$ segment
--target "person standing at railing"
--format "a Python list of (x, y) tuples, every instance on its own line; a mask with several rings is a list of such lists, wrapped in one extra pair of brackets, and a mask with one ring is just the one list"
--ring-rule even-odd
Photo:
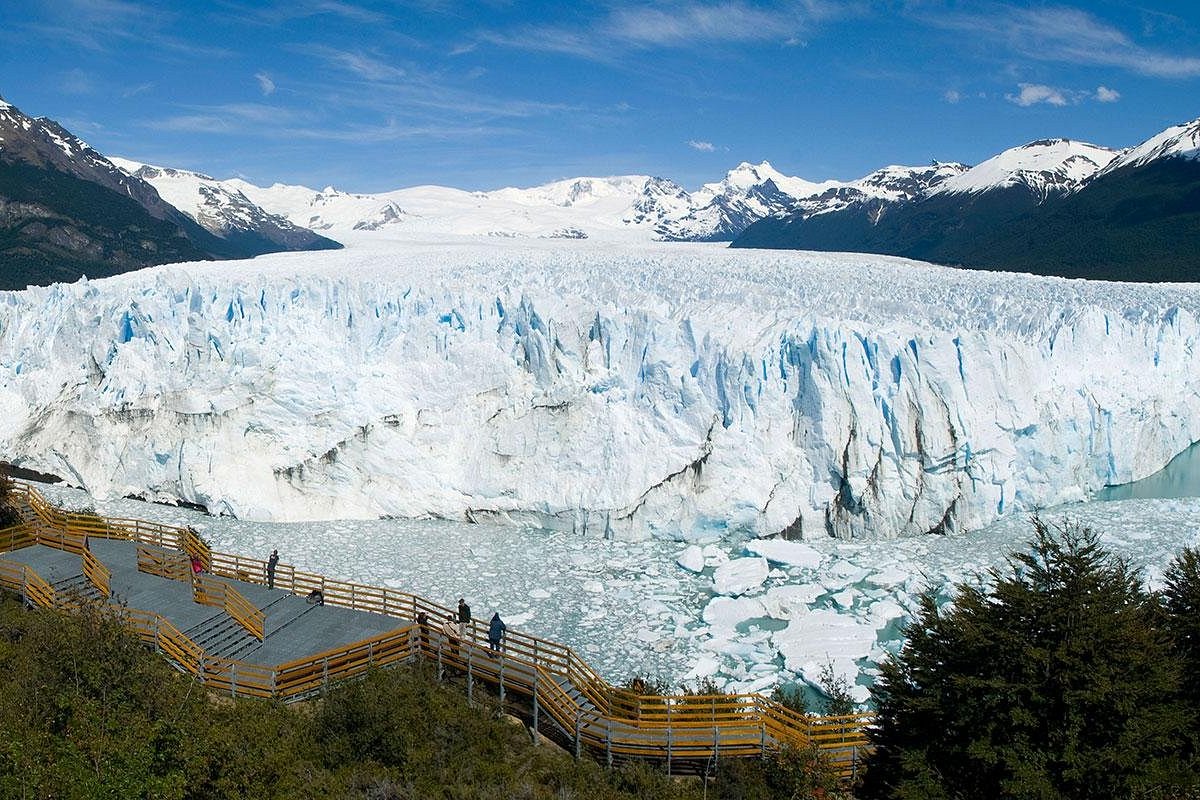
[(197, 555), (193, 555), (190, 560), (193, 586), (199, 583), (200, 575), (204, 570), (202, 561)]
[(493, 652), (500, 652), (501, 648), (502, 642), (506, 634), (507, 626), (502, 620), (498, 612), (495, 612), (490, 622), (488, 634), (490, 649)]
[(418, 626), (420, 639), (420, 646), (423, 651), (427, 651), (429, 646), (429, 619), (428, 614), (424, 611), (420, 611), (416, 617), (416, 622)]
[(466, 603), (464, 598), (460, 598), (458, 602), (458, 612), (457, 616), (458, 624), (458, 638), (468, 642), (469, 628), (472, 618), (470, 606)]
[(448, 615), (442, 626), (442, 633), (446, 640), (448, 655), (452, 655), (457, 659), (459, 652), (459, 631), (461, 630), (463, 623), (456, 623), (454, 615)]
[(267, 562), (266, 569), (267, 583), (268, 589), (273, 589), (274, 585), (276, 570), (279, 559), (277, 549), (273, 549)]

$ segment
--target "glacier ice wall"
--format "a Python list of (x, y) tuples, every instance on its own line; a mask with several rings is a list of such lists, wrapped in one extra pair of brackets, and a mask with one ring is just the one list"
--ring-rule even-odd
[(968, 272), (877, 256), (736, 251), (707, 246), (496, 243), (361, 245), (340, 253), (284, 254), (241, 263), (174, 265), (110, 279), (0, 294), (0, 448), (9, 461), (61, 475), (95, 494), (179, 498), (242, 517), (281, 520), (351, 517), (511, 515), (625, 537), (660, 535), (700, 538), (732, 532), (890, 536), (981, 526), (1001, 515), (1075, 499), (1105, 484), (1142, 478), (1200, 437), (1200, 370), (1196, 354), (1200, 287), (1111, 284)]

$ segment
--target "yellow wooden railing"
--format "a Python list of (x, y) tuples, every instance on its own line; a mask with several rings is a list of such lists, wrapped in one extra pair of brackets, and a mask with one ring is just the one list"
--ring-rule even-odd
[(83, 573), (89, 581), (103, 597), (111, 597), (111, 570), (92, 553), (90, 549), (85, 548), (82, 552)]
[[(611, 685), (569, 647), (510, 629), (502, 658), (487, 653), (486, 626), (477, 621), (469, 624), (460, 647), (450, 649), (438, 630), (453, 610), (410, 593), (335, 580), (278, 563), (273, 586), (302, 596), (319, 589), (327, 604), (396, 617), (399, 627), (379, 636), (271, 667), (211, 656), (154, 612), (128, 610), (128, 619), (141, 638), (210, 687), (233, 694), (288, 699), (306, 696), (372, 668), (421, 657), (468, 674), (468, 681), (481, 680), (532, 699), (535, 726), (540, 715), (550, 718), (574, 742), (577, 752), (584, 746), (613, 757), (633, 757), (690, 760), (757, 755), (779, 745), (817, 746), (844, 775), (851, 774), (866, 746), (871, 714), (819, 717), (797, 713), (760, 694), (650, 696)], [(197, 596), (221, 607), (261, 640), (265, 615), (217, 576), (266, 585), (266, 561), (212, 551), (193, 530), (128, 519), (111, 519), (62, 512), (47, 503), (30, 485), (15, 481), (13, 495), (36, 513), (38, 531), (31, 536), (27, 525), (0, 532), (0, 545), (23, 546), (41, 539), (43, 530), (68, 546), (84, 537), (124, 539), (199, 556), (211, 575), (200, 575)], [(53, 589), (26, 570), (18, 576), (0, 560), (0, 584), (20, 583), (37, 604), (55, 603)], [(138, 567), (175, 579), (179, 563), (139, 547)], [(424, 633), (412, 622), (423, 611), (431, 621)], [(565, 686), (579, 691), (578, 700)]]
[(231, 585), (211, 575), (202, 573), (193, 575), (192, 581), (194, 598), (197, 603), (222, 609), (241, 626), (261, 642), (264, 638), (265, 612), (256, 607)]
[(189, 558), (186, 554), (179, 551), (172, 551), (146, 545), (139, 542), (136, 546), (136, 561), (138, 570), (144, 573), (179, 581), (187, 581), (191, 579), (192, 571)]

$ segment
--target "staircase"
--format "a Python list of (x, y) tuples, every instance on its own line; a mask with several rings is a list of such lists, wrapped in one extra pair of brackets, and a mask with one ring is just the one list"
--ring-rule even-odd
[(260, 642), (235, 620), (222, 611), (182, 632), (182, 634), (203, 650), (206, 656), (224, 658), (238, 658), (260, 646)]
[(51, 585), (57, 596), (61, 599), (85, 602), (107, 603), (108, 599), (103, 596), (99, 592), (86, 576), (81, 573), (59, 580)]

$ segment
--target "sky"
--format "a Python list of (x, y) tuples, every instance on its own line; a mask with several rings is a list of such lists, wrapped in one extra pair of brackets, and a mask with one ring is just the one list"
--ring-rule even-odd
[(670, 178), (691, 190), (743, 162), (768, 160), (784, 173), (812, 180), (857, 178), (886, 164), (977, 163), (1007, 148), (1040, 138), (1071, 137), (1113, 147), (1134, 145), (1166, 127), (1200, 117), (1200, 4), (1194, 0), (1033, 3), (933, 0), (663, 0), (639, 3), (411, 0), (318, 0), (175, 2), (124, 0), (3, 0), (0, 4), (0, 95), (32, 116), (52, 117), (103, 153), (267, 185), (277, 182), (375, 192), (429, 183), (482, 190), (588, 175), (647, 174)]

